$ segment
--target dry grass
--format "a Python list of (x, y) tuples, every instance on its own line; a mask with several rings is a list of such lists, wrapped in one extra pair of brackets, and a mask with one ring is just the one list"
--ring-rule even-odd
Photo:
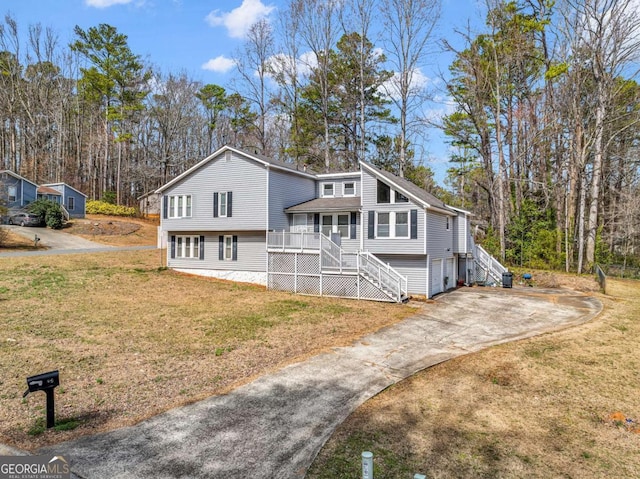
[(130, 218), (116, 217), (101, 215), (87, 215), (84, 219), (74, 219), (68, 222), (64, 230), (65, 232), (79, 236), (89, 240), (108, 245), (115, 246), (134, 246), (157, 245), (157, 231), (158, 221), (135, 218)]
[[(30, 450), (78, 436), (132, 424), (170, 408), (223, 392), (254, 377), (332, 346), (349, 344), (353, 338), (395, 322), (411, 313), (412, 308), (400, 305), (298, 296), (264, 290), (264, 288), (183, 275), (159, 267), (161, 255), (158, 250), (33, 257), (2, 258), (0, 273), (0, 372), (0, 441)], [(57, 420), (66, 431), (42, 431), (44, 393), (35, 393), (22, 400), (26, 377), (54, 369), (60, 369), (61, 384), (56, 393)]]
[(24, 237), (13, 232), (8, 229), (0, 227), (0, 231), (3, 236), (2, 241), (0, 244), (0, 252), (27, 251), (39, 249), (42, 250), (42, 247), (36, 248), (33, 240)]
[(410, 477), (419, 472), (430, 478), (549, 478), (553, 477), (592, 478), (640, 478), (640, 395), (637, 388), (640, 383), (640, 282), (608, 280), (608, 296), (599, 296), (605, 306), (604, 312), (590, 324), (528, 340), (504, 345), (450, 361), (425, 371), (391, 388), (365, 404), (342, 425), (317, 458), (307, 478), (359, 478), (359, 458), (362, 451), (369, 450), (375, 454), (376, 477)]

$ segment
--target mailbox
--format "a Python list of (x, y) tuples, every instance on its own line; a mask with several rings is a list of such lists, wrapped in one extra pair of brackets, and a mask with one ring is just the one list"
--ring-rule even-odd
[(27, 382), (28, 388), (22, 397), (26, 397), (30, 392), (43, 391), (46, 393), (46, 428), (52, 428), (55, 424), (55, 409), (54, 390), (59, 384), (59, 370), (55, 370), (45, 373), (28, 377), (27, 378)]
[(27, 378), (28, 390), (29, 393), (43, 390), (52, 389), (59, 385), (59, 374), (58, 370), (49, 372), (33, 376)]

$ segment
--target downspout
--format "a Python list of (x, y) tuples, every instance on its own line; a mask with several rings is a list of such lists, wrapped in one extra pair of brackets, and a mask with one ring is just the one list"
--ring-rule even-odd
[(266, 196), (265, 203), (266, 207), (265, 230), (265, 260), (266, 284), (267, 290), (269, 285), (269, 258), (268, 245), (269, 223), (269, 177), (270, 171), (268, 163), (265, 167), (266, 176), (265, 181), (266, 188), (265, 189)]
[(430, 256), (428, 253), (427, 246), (428, 218), (428, 210), (426, 207), (423, 211), (424, 221), (424, 252), (426, 256), (426, 298), (430, 300), (430, 275), (431, 277), (430, 268)]

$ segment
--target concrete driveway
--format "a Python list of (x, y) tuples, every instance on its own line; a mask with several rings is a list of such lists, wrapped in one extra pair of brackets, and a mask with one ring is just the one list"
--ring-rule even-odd
[(39, 245), (50, 249), (61, 250), (96, 249), (110, 248), (110, 247), (73, 235), (67, 233), (62, 230), (55, 230), (44, 227), (23, 227), (12, 225), (4, 225), (1, 227), (9, 229), (13, 232), (31, 240), (37, 235), (40, 239)]
[[(464, 288), (442, 296), (435, 303), (422, 306), (415, 316), (362, 338), (351, 346), (338, 348), (257, 379), (224, 395), (172, 410), (134, 426), (61, 444), (38, 451), (43, 454), (63, 455), (70, 463), (73, 471), (83, 478), (270, 478), (302, 478), (323, 445), (340, 423), (362, 403), (387, 387), (423, 369), (451, 358), (501, 343), (529, 337), (583, 323), (595, 317), (603, 308), (598, 300), (570, 291), (554, 290), (477, 288)], [(354, 455), (354, 468), (358, 467), (360, 457)]]

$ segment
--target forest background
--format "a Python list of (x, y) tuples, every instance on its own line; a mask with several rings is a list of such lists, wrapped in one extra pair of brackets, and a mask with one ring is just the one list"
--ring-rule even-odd
[[(9, 12), (0, 26), (0, 165), (38, 183), (65, 181), (93, 198), (132, 206), (139, 196), (155, 189), (226, 144), (317, 171), (354, 170), (362, 159), (403, 176), (455, 206), (472, 211), (482, 243), (497, 256), (513, 265), (587, 271), (597, 262), (640, 265), (640, 204), (639, 177), (640, 89), (637, 82), (640, 51), (640, 18), (637, 0), (485, 0), (484, 21), (441, 37), (435, 34), (442, 8), (440, 0), (289, 0), (273, 16), (260, 18), (250, 27), (232, 61), (233, 80), (224, 85), (201, 83), (184, 72), (163, 72), (130, 48), (126, 34), (105, 23), (86, 28), (75, 27), (73, 41), (61, 43), (55, 29), (37, 24), (21, 26)], [(436, 94), (421, 72), (434, 55), (444, 51), (453, 59), (441, 80), (450, 109), (441, 116), (426, 115), (424, 105)], [(444, 185), (437, 184), (424, 152), (425, 130), (439, 127), (451, 147), (450, 162)]]

